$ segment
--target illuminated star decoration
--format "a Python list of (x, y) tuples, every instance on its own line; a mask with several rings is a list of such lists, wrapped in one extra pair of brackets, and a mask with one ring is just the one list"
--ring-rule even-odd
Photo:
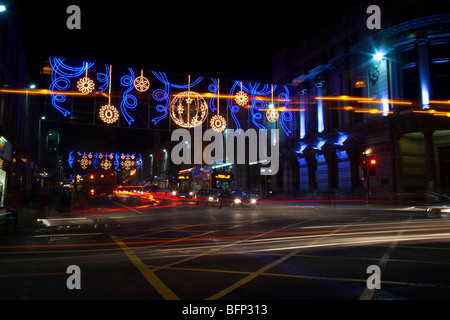
[(101, 120), (106, 123), (109, 124), (115, 123), (118, 119), (119, 117), (119, 113), (117, 109), (112, 105), (110, 100), (111, 94), (111, 78), (112, 66), (110, 66), (109, 69), (109, 87), (108, 104), (101, 107), (99, 111), (99, 115)]
[(143, 71), (141, 68), (141, 75), (135, 78), (134, 82), (134, 86), (136, 90), (140, 92), (144, 92), (148, 90), (150, 85), (149, 80), (145, 77), (143, 75)]
[(88, 94), (92, 92), (95, 86), (93, 80), (87, 77), (88, 64), (86, 61), (86, 76), (80, 79), (77, 83), (77, 87), (79, 91), (83, 93)]
[(223, 132), (225, 129), (227, 124), (225, 118), (219, 114), (219, 102), (220, 98), (219, 79), (217, 79), (217, 115), (215, 115), (211, 118), (210, 125), (213, 130), (217, 132)]

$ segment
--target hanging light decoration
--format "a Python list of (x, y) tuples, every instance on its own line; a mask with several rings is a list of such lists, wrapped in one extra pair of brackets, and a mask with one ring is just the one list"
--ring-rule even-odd
[(241, 82), (241, 89), (235, 96), (235, 100), (237, 105), (242, 106), (240, 107), (247, 105), (248, 103), (248, 96), (242, 89), (242, 80)]
[(220, 115), (219, 107), (220, 101), (220, 100), (220, 99), (219, 78), (217, 81), (217, 115), (215, 115), (211, 118), (210, 125), (213, 130), (217, 132), (223, 132), (225, 129), (227, 124), (225, 119), (224, 117)]
[(188, 91), (182, 92), (176, 95), (171, 102), (170, 107), (170, 115), (172, 119), (175, 123), (181, 127), (188, 128), (192, 128), (201, 125), (207, 117), (208, 110), (208, 106), (204, 98), (200, 94), (196, 92), (190, 91), (190, 76), (188, 76)]
[(274, 109), (273, 98), (273, 85), (272, 83), (271, 98), (271, 103), (269, 107), (266, 112), (266, 117), (269, 122), (276, 122), (279, 118), (279, 113), (277, 109), (275, 107)]
[(150, 86), (149, 80), (145, 77), (143, 75), (143, 71), (141, 68), (141, 75), (135, 78), (134, 82), (134, 86), (136, 90), (140, 92), (144, 92), (148, 90)]
[(99, 111), (99, 115), (101, 120), (106, 123), (109, 124), (115, 123), (118, 119), (119, 117), (119, 113), (117, 109), (112, 105), (111, 104), (110, 100), (111, 94), (111, 80), (112, 66), (110, 66), (109, 71), (110, 72), (109, 77), (109, 87), (108, 104), (101, 107)]
[(83, 93), (88, 94), (92, 92), (95, 86), (93, 80), (87, 77), (88, 66), (88, 62), (86, 62), (86, 72), (85, 77), (81, 78), (77, 83), (77, 87), (79, 91)]

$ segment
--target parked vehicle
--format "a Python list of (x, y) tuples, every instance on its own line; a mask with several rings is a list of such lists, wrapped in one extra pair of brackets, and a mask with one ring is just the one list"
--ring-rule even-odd
[(432, 192), (423, 192), (421, 193), (403, 193), (397, 195), (397, 202), (400, 204), (413, 206), (415, 209), (423, 211), (427, 218), (441, 218), (450, 219), (450, 198), (449, 196), (436, 193)]
[(11, 225), (9, 224), (17, 225), (18, 221), (18, 214), (16, 210), (9, 207), (0, 207), (0, 225), (2, 224), (6, 226)]

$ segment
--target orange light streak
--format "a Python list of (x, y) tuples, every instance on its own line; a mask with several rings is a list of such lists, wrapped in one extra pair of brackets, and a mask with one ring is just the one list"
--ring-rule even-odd
[[(20, 89), (0, 89), (0, 93), (17, 94), (39, 95), (45, 95), (56, 94), (54, 95), (60, 94), (72, 96), (90, 96), (86, 94), (81, 92), (65, 91), (53, 91), (53, 93), (49, 92), (51, 91), (47, 89), (30, 89), (26, 90)], [(108, 97), (105, 93), (98, 91), (97, 91), (93, 93), (99, 95), (101, 95), (107, 97)]]
[(341, 101), (355, 101), (359, 103), (388, 103), (397, 104), (408, 105), (412, 105), (412, 102), (406, 101), (399, 101), (387, 99), (378, 100), (374, 100), (373, 98), (358, 97), (344, 96), (339, 96), (335, 97), (315, 97), (316, 100), (320, 100)]

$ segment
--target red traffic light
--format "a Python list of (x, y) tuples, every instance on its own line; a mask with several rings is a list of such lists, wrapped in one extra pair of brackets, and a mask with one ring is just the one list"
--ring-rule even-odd
[(371, 159), (370, 162), (371, 165), (374, 165), (378, 162), (374, 159)]

